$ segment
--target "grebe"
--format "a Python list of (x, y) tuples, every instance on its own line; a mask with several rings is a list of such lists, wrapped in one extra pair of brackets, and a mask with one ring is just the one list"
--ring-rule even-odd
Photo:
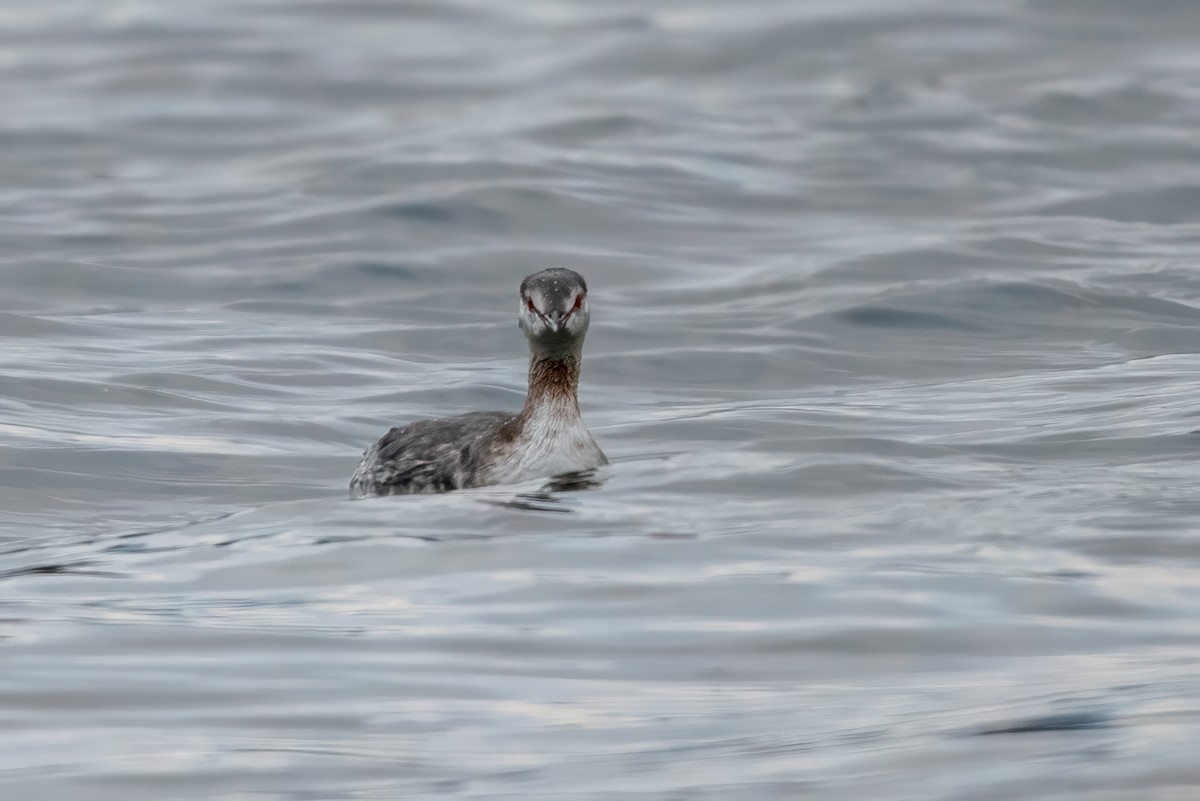
[(577, 273), (567, 269), (549, 269), (527, 276), (520, 285), (518, 323), (531, 347), (527, 394), (523, 408), (515, 415), (503, 412), (475, 412), (452, 417), (422, 420), (392, 429), (366, 451), (350, 482), (351, 498), (379, 495), (436, 493), (588, 470), (607, 464), (607, 459), (584, 424), (579, 410), (577, 392), (583, 342), (589, 325), (586, 281)]

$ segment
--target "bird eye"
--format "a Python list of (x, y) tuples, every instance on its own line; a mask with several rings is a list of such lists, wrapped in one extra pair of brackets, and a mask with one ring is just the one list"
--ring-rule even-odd
[(581, 308), (585, 297), (581, 294), (576, 297), (574, 305), (573, 310), (577, 310)]
[(527, 306), (530, 311), (536, 313), (537, 310), (531, 297), (526, 299)]

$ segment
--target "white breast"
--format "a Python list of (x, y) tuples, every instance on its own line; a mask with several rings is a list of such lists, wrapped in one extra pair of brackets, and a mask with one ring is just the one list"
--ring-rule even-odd
[(507, 452), (499, 455), (492, 476), (494, 483), (510, 483), (538, 477), (545, 477), (591, 469), (607, 464), (607, 460), (593, 438), (576, 410), (546, 406), (536, 410), (526, 418), (520, 435)]

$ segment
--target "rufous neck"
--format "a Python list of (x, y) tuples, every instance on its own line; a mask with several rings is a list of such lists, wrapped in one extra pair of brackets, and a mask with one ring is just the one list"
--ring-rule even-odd
[(577, 394), (580, 370), (580, 355), (578, 350), (547, 353), (535, 350), (531, 355), (528, 377), (528, 391), (523, 414), (531, 414), (541, 410), (549, 410), (559, 414), (579, 415)]

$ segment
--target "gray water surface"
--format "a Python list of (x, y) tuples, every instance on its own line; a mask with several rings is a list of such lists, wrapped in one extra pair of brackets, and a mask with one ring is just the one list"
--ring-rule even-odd
[[(1189, 0), (946, 0), (571, 2), (248, 0), (15, 3), (0, 7), (0, 798), (13, 801), (440, 799), (683, 801), (846, 799), (1193, 799), (1200, 796), (1200, 417), (1196, 408), (1200, 346), (1200, 7)], [(557, 264), (584, 272), (593, 290), (582, 394), (583, 413), (613, 461), (595, 490), (542, 492), (541, 482), (432, 497), (344, 500), (360, 450), (394, 423), (522, 402), (525, 350), (515, 323), (516, 285), (525, 273)]]

